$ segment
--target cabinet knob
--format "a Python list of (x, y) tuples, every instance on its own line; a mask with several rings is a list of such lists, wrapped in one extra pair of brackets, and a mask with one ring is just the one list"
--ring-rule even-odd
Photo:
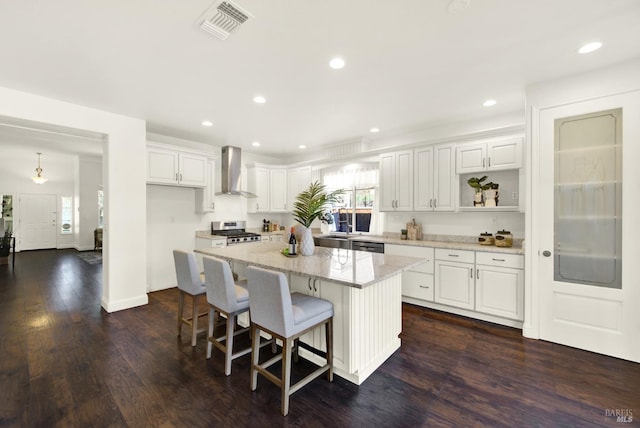
[(551, 256), (551, 252), (547, 250), (543, 251), (542, 255), (545, 257), (549, 257)]

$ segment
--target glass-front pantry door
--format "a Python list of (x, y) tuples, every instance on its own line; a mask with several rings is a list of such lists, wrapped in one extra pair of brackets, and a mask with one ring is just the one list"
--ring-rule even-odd
[(554, 342), (640, 362), (640, 282), (638, 278), (640, 259), (640, 243), (631, 241), (638, 234), (639, 214), (629, 209), (639, 204), (640, 167), (638, 163), (640, 136), (638, 121), (638, 94), (634, 97), (621, 95), (549, 109), (540, 113), (540, 191), (537, 215), (540, 221), (540, 338)]

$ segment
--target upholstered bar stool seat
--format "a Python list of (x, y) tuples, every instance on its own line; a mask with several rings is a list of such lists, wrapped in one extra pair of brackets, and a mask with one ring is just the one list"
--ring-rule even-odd
[[(215, 346), (225, 354), (225, 375), (231, 375), (231, 366), (232, 360), (251, 352), (251, 347), (233, 353), (234, 336), (249, 331), (249, 328), (236, 330), (236, 324), (237, 316), (249, 310), (249, 293), (246, 287), (234, 281), (234, 277), (228, 262), (217, 258), (208, 256), (203, 258), (204, 270), (205, 271), (207, 300), (210, 306), (209, 315), (209, 325), (207, 351), (207, 359), (211, 358), (212, 347)], [(214, 336), (216, 321), (220, 315), (226, 316), (226, 335), (219, 337)]]
[[(252, 343), (251, 390), (256, 391), (258, 373), (262, 375), (282, 389), (281, 413), (287, 416), (289, 408), (289, 397), (312, 380), (327, 372), (328, 381), (333, 381), (333, 304), (326, 300), (299, 293), (290, 294), (286, 276), (282, 273), (250, 266), (247, 271), (250, 307)], [(326, 342), (326, 364), (316, 370), (295, 384), (291, 386), (291, 364), (292, 346), (297, 347), (298, 338), (313, 328), (325, 324)], [(282, 353), (259, 365), (259, 340), (261, 330), (282, 341)], [(266, 369), (272, 365), (282, 359), (282, 373), (280, 379)]]
[[(198, 314), (198, 301), (199, 297), (205, 295), (206, 291), (204, 277), (198, 271), (195, 255), (191, 252), (176, 249), (173, 252), (179, 292), (179, 303), (177, 325), (178, 336), (181, 336), (182, 325), (185, 324), (191, 327), (192, 333), (192, 346), (196, 346), (197, 334), (205, 329), (198, 329), (198, 319), (207, 315), (207, 312)], [(192, 298), (192, 308), (190, 316), (184, 318), (184, 305), (185, 295), (190, 295)]]

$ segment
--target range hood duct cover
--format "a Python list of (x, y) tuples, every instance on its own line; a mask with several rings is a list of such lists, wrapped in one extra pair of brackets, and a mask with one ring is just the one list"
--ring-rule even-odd
[(229, 146), (224, 146), (221, 150), (221, 170), (222, 168), (221, 192), (217, 195), (238, 195), (250, 198), (258, 197), (255, 194), (240, 190), (240, 180), (242, 164), (241, 159), (241, 150), (239, 147)]

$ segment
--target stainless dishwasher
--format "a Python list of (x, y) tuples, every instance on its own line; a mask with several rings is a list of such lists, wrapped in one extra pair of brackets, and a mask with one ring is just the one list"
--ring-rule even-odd
[(361, 241), (355, 240), (351, 240), (351, 249), (354, 250), (371, 252), (376, 253), (384, 253), (384, 243), (380, 242)]

